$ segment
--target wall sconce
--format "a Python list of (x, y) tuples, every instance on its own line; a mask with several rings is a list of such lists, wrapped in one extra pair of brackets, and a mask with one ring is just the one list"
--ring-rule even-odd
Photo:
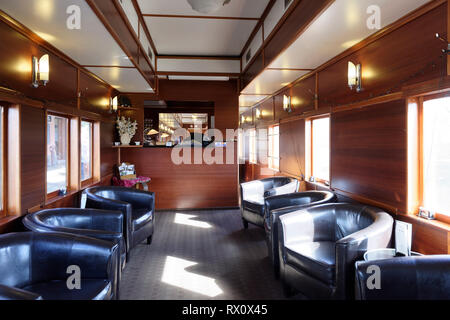
[(240, 121), (241, 124), (245, 124), (246, 120), (244, 115), (242, 115)]
[(39, 59), (38, 58), (33, 56), (32, 59), (32, 85), (34, 88), (38, 88), (41, 84), (45, 87), (49, 81), (50, 64), (49, 63), (49, 56), (50, 55), (46, 54)]
[(355, 65), (353, 62), (349, 61), (348, 66), (348, 85), (352, 91), (355, 87), (357, 92), (361, 92), (362, 90), (362, 68), (361, 64)]
[(284, 95), (283, 98), (283, 109), (284, 111), (289, 113), (292, 112), (292, 100), (290, 96)]
[(113, 98), (110, 98), (110, 110), (111, 114), (113, 112), (117, 112), (118, 110), (118, 96), (117, 96)]
[(258, 119), (261, 119), (262, 115), (262, 113), (260, 109), (258, 108), (257, 107), (255, 111), (256, 119), (260, 120)]

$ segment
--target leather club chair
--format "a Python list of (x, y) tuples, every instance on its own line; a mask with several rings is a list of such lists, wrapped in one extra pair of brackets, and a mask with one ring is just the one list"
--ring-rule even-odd
[(147, 239), (147, 244), (151, 244), (154, 228), (154, 223), (155, 197), (153, 192), (149, 192), (133, 189), (121, 187), (92, 187), (84, 191), (86, 198), (86, 208), (121, 211), (124, 215), (124, 220), (125, 240), (127, 251), (127, 259), (128, 261), (131, 249)]
[[(361, 300), (450, 300), (450, 255), (437, 255), (433, 256), (401, 257), (383, 260), (365, 262), (361, 261), (356, 262), (356, 299)], [(381, 288), (370, 290), (367, 284), (370, 276), (373, 275), (373, 271), (367, 269), (371, 266), (378, 266), (380, 269), (380, 280)]]
[[(45, 233), (23, 232), (0, 235), (0, 300), (110, 300), (117, 297), (116, 287), (117, 281), (118, 245), (105, 241), (77, 235), (60, 233)], [(81, 289), (70, 290), (67, 285), (69, 278), (74, 273), (68, 273), (69, 266), (79, 266), (81, 273)]]
[(111, 211), (91, 209), (65, 208), (43, 210), (35, 213), (29, 214), (23, 218), (23, 223), (28, 230), (35, 232), (54, 232), (67, 233), (81, 235), (112, 242), (119, 245), (120, 259), (120, 265), (119, 276), (124, 267), (126, 260), (126, 251), (123, 233), (123, 213), (119, 211)]
[(279, 241), (279, 249), (281, 254), (280, 273), (286, 294), (290, 295), (295, 289), (310, 299), (354, 299), (355, 282), (355, 262), (362, 259), (364, 253), (368, 250), (390, 247), (393, 230), (393, 219), (389, 214), (378, 208), (356, 204), (339, 203), (337, 204), (326, 204), (308, 208), (281, 216), (278, 227)]
[(272, 196), (293, 193), (298, 191), (299, 183), (296, 179), (285, 177), (274, 177), (265, 179), (252, 181), (251, 182), (241, 183), (240, 188), (240, 202), (241, 212), (244, 228), (248, 230), (248, 224), (250, 223), (264, 228), (265, 198)]
[(279, 270), (280, 260), (278, 246), (278, 229), (279, 217), (283, 215), (291, 212), (318, 205), (337, 202), (337, 199), (334, 193), (327, 191), (308, 191), (306, 192), (301, 192), (269, 197), (265, 199), (265, 209), (264, 226), (266, 233), (266, 241), (268, 248), (269, 257), (273, 264), (275, 277), (279, 278)]

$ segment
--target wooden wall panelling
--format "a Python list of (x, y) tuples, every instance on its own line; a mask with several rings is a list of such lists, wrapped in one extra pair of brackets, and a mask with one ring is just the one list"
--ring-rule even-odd
[(112, 145), (114, 141), (118, 141), (116, 126), (114, 122), (102, 122), (100, 125), (100, 154), (101, 162), (100, 169), (101, 177), (110, 176), (113, 172), (114, 165), (117, 163), (117, 155), (118, 149), (113, 148)]
[[(16, 90), (28, 97), (45, 101), (51, 101), (73, 107), (77, 107), (76, 85), (77, 87), (77, 69), (64, 60), (52, 53), (44, 49), (21, 34), (0, 20), (0, 39), (2, 39), (2, 50), (0, 50), (0, 86)], [(50, 82), (45, 86), (34, 88), (31, 85), (31, 74), (32, 56), (40, 57), (45, 54), (49, 54), (50, 60)]]
[[(176, 149), (158, 148), (147, 148), (135, 149), (131, 148), (122, 150), (122, 157), (124, 161), (132, 163), (136, 165), (136, 169), (139, 175), (147, 176), (152, 178), (149, 188), (156, 193), (156, 205), (157, 209), (183, 209), (204, 208), (227, 207), (235, 207), (238, 205), (237, 190), (238, 183), (237, 165), (208, 165), (204, 164), (200, 165), (176, 165), (171, 160), (171, 152)], [(199, 152), (205, 149), (195, 148)]]
[(292, 86), (291, 91), (292, 106), (293, 112), (292, 110), (291, 116), (300, 115), (306, 112), (313, 111), (315, 108), (316, 81), (315, 74)]
[(299, 120), (295, 121), (280, 124), (280, 169), (281, 173), (300, 178), (305, 174), (305, 120)]
[[(402, 86), (442, 77), (442, 72), (446, 67), (446, 61), (442, 57), (442, 45), (434, 36), (436, 32), (446, 33), (446, 5), (441, 5), (398, 29), (373, 42), (359, 50), (319, 72), (319, 107), (326, 107), (347, 104), (368, 99), (391, 92), (401, 91)], [(362, 64), (363, 82), (362, 80), (363, 91), (359, 93), (349, 90), (347, 77), (348, 61)]]
[(256, 121), (258, 127), (260, 126), (267, 127), (268, 124), (273, 124), (275, 120), (274, 107), (274, 98), (270, 98), (265, 101), (256, 107), (260, 109), (261, 113), (261, 119), (257, 120)]
[(25, 214), (27, 209), (45, 203), (46, 188), (45, 184), (46, 178), (46, 143), (45, 139), (46, 125), (46, 115), (44, 110), (23, 105), (21, 108), (20, 122), (21, 156), (21, 214)]
[(291, 116), (288, 112), (284, 111), (283, 106), (283, 99), (284, 95), (291, 96), (291, 90), (290, 88), (286, 88), (286, 89), (282, 91), (274, 97), (274, 103), (275, 117), (276, 121), (282, 120), (287, 118)]
[(406, 109), (405, 99), (370, 107), (331, 114), (331, 175), (332, 187), (353, 194), (363, 196), (396, 208), (405, 213), (407, 208), (407, 184)]
[(95, 113), (100, 114), (106, 117), (113, 117), (110, 113), (110, 98), (115, 91), (111, 88), (82, 72), (80, 74), (79, 87), (80, 85), (80, 106), (81, 110), (89, 111)]

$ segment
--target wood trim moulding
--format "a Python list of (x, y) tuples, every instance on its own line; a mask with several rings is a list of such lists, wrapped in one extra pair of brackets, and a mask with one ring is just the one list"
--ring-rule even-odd
[[(132, 0), (132, 2), (138, 15), (140, 22), (142, 25), (147, 37), (154, 52), (154, 55), (157, 56), (158, 54), (158, 52), (150, 33), (149, 29), (145, 20), (143, 17), (142, 11), (137, 1), (138, 0)], [(155, 65), (155, 67), (155, 72), (157, 69)]]
[[(154, 86), (141, 69), (138, 62), (133, 57), (129, 50), (124, 44), (111, 25), (105, 15), (102, 11), (97, 4), (100, 0), (86, 0), (87, 3), (101, 22), (109, 32), (114, 39), (121, 48), (127, 55), (132, 63), (141, 74), (147, 82), (153, 89), (153, 85)], [(121, 17), (121, 18), (127, 27), (133, 38), (136, 42), (136, 36), (135, 31), (131, 32), (128, 20), (123, 20), (123, 10), (117, 2), (118, 1), (113, 1), (114, 6)], [(140, 41), (136, 43), (141, 49)], [(155, 72), (151, 65), (149, 65), (153, 72)], [(114, 13), (109, 12), (110, 15)]]
[(187, 15), (165, 14), (142, 14), (143, 17), (167, 18), (189, 19), (204, 19), (225, 20), (240, 20), (255, 21), (259, 21), (260, 19), (261, 18), (243, 17), (219, 16), (209, 16)]
[(71, 58), (42, 38), (29, 29), (24, 25), (18, 21), (9, 16), (5, 12), (0, 9), (0, 21), (6, 23), (10, 27), (24, 36), (31, 41), (40, 46), (49, 52), (55, 55), (64, 61), (68, 63), (88, 75), (96, 79), (101, 82), (105, 85), (112, 89), (114, 89), (110, 84), (101, 79), (97, 76), (82, 66)]
[(157, 55), (157, 60), (171, 59), (176, 60), (228, 60), (239, 61), (241, 57), (225, 56), (193, 56), (173, 55), (159, 55), (158, 57)]
[(373, 98), (359, 102), (342, 106), (333, 107), (332, 109), (332, 113), (336, 113), (346, 111), (372, 106), (384, 103), (403, 99), (404, 97), (403, 92), (399, 92), (391, 94), (385, 95), (379, 97)]
[(342, 190), (331, 187), (331, 191), (332, 190), (336, 193), (349, 198), (358, 202), (372, 206), (378, 207), (385, 210), (389, 213), (396, 215), (398, 214), (399, 210), (398, 208), (391, 205), (368, 198), (364, 196), (359, 195)]
[[(140, 36), (139, 34), (140, 30), (139, 26), (140, 22), (140, 20), (139, 20), (137, 34), (134, 30), (123, 8), (118, 2), (118, 0), (113, 0), (117, 11), (118, 11), (128, 30), (134, 39), (137, 44), (138, 48), (138, 50), (142, 52), (145, 59), (149, 65), (154, 74), (156, 70), (155, 69), (153, 65), (152, 67), (152, 62), (148, 56), (147, 57), (147, 52), (143, 46), (139, 38)], [(138, 56), (138, 64), (139, 62), (140, 56), (139, 58)], [(138, 19), (139, 19), (139, 15), (138, 14)]]
[(224, 73), (204, 72), (163, 72), (161, 71), (156, 74), (158, 75), (171, 76), (202, 76), (215, 77), (213, 76), (222, 77), (239, 77), (240, 73)]

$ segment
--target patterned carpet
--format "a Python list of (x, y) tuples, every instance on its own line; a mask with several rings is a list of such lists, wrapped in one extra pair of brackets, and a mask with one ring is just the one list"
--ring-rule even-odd
[(275, 300), (284, 298), (280, 282), (273, 277), (264, 237), (264, 230), (251, 226), (247, 231), (243, 229), (239, 210), (222, 210), (218, 211), (170, 212), (158, 212), (156, 216), (156, 224), (153, 242), (150, 246), (141, 244), (131, 252), (131, 259), (123, 273), (119, 297), (124, 300), (196, 300), (200, 299), (261, 300)]

